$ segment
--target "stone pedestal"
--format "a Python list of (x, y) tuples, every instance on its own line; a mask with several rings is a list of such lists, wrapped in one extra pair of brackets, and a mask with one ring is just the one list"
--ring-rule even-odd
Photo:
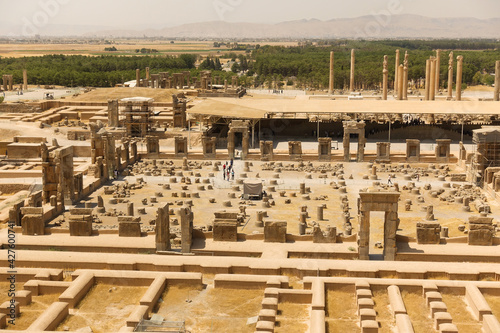
[(237, 242), (237, 231), (238, 223), (230, 221), (215, 221), (213, 225), (213, 239), (214, 241)]
[(267, 221), (265, 222), (264, 231), (264, 242), (286, 243), (287, 222), (281, 221)]
[(69, 220), (69, 225), (70, 235), (73, 236), (91, 236), (92, 234), (92, 222), (93, 220), (91, 215), (70, 215)]
[(440, 244), (440, 237), (441, 227), (439, 223), (425, 222), (417, 222), (417, 228), (416, 232), (417, 236), (417, 244)]

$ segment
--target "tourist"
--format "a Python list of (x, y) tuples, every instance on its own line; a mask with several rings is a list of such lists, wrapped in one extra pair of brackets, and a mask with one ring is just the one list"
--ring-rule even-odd
[(227, 173), (227, 180), (230, 181), (230, 171), (228, 168)]
[(232, 180), (234, 180), (234, 174), (235, 176), (234, 170), (234, 168), (231, 172)]
[(116, 168), (114, 171), (114, 175), (115, 179), (118, 179), (118, 171)]
[(223, 174), (223, 178), (225, 181), (226, 175), (225, 169), (224, 167)]
[(226, 162), (223, 166), (223, 173), (225, 173), (226, 167)]
[(390, 185), (388, 184), (392, 185), (391, 176), (390, 174), (388, 177), (388, 183), (387, 181), (388, 185)]

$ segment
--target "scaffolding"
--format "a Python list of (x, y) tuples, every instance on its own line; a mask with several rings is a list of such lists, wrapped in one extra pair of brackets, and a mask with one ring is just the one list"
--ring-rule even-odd
[(153, 104), (154, 100), (150, 98), (134, 97), (136, 98), (130, 98), (122, 99), (121, 107), (123, 108), (121, 113), (125, 115), (125, 122), (124, 124), (127, 132), (127, 136), (145, 138), (151, 130), (152, 124), (150, 119), (153, 115), (154, 109)]
[(156, 332), (177, 333), (186, 333), (185, 322), (164, 321), (148, 320), (143, 319), (139, 323), (134, 330), (134, 332)]
[(500, 167), (500, 127), (493, 127), (489, 126), (473, 131), (473, 143), (477, 145), (471, 163), (469, 178), (474, 184), (481, 186), (484, 184), (485, 170), (490, 167)]

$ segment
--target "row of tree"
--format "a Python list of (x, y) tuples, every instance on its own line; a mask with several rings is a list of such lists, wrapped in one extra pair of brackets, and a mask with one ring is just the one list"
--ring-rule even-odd
[[(456, 72), (456, 55), (464, 55), (463, 82), (468, 85), (479, 84), (492, 85), (495, 61), (500, 59), (500, 43), (496, 41), (482, 40), (448, 40), (418, 41), (414, 40), (360, 41), (336, 40), (313, 43), (303, 43), (294, 47), (272, 46), (267, 45), (256, 48), (249, 54), (232, 52), (218, 56), (209, 56), (196, 68), (199, 56), (194, 54), (182, 54), (178, 56), (118, 56), (108, 55), (95, 57), (81, 56), (50, 55), (39, 57), (9, 58), (0, 58), (0, 74), (13, 74), (15, 82), (22, 82), (22, 70), (27, 68), (30, 84), (46, 85), (83, 86), (108, 87), (126, 81), (135, 79), (135, 69), (149, 67), (152, 73), (190, 71), (192, 76), (197, 76), (200, 70), (212, 70), (214, 75), (228, 80), (237, 72), (240, 76), (240, 83), (249, 86), (258, 86), (265, 85), (271, 87), (273, 82), (277, 85), (294, 83), (303, 88), (327, 88), (329, 80), (329, 59), (330, 51), (335, 51), (335, 89), (341, 89), (349, 86), (350, 74), (350, 60), (351, 48), (356, 50), (355, 82), (366, 89), (377, 88), (382, 80), (382, 64), (384, 55), (389, 55), (389, 80), (394, 81), (395, 65), (395, 50), (400, 49), (402, 64), (406, 50), (409, 54), (409, 80), (417, 81), (425, 77), (425, 60), (436, 53), (433, 49), (442, 49), (440, 68), (442, 86), (446, 88), (448, 69), (448, 51), (454, 51), (455, 67)], [(221, 59), (230, 59), (234, 62), (229, 73), (222, 71)]]

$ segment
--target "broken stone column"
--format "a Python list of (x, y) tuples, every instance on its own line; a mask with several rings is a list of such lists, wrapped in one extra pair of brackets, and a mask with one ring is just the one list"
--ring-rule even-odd
[(435, 100), (435, 96), (436, 94), (435, 90), (436, 78), (436, 59), (433, 57), (431, 57), (430, 70), (430, 83), (429, 100)]
[(425, 99), (427, 102), (430, 98), (430, 73), (431, 61), (432, 60), (428, 59), (426, 61), (426, 67), (425, 86)]
[(402, 65), (400, 65), (398, 69), (398, 83), (397, 96), (397, 100), (403, 100), (403, 95), (404, 83), (403, 85), (404, 77), (404, 66)]
[(104, 213), (105, 211), (104, 202), (102, 196), (98, 196), (97, 199), (97, 212), (100, 213)]
[(324, 206), (322, 205), (318, 205), (317, 208), (317, 220), (320, 221), (324, 220)]
[(496, 61), (495, 72), (495, 84), (494, 97), (494, 101), (500, 101), (500, 61)]
[(451, 51), (449, 55), (448, 74), (448, 94), (447, 99), (450, 100), (453, 98), (453, 78), (454, 66), (453, 51)]
[(354, 84), (355, 78), (355, 51), (353, 48), (351, 51), (351, 59), (350, 78), (350, 91), (353, 92), (355, 88)]
[(255, 226), (258, 227), (264, 227), (263, 220), (265, 213), (264, 211), (257, 211), (256, 214), (256, 221)]
[(461, 101), (462, 95), (462, 85), (463, 65), (463, 56), (458, 56), (457, 59), (457, 68), (456, 87), (456, 99), (457, 101)]
[(117, 99), (113, 100), (108, 100), (108, 127), (118, 127), (119, 125), (119, 103)]
[(409, 64), (408, 60), (409, 56), (407, 52), (405, 52), (404, 66), (403, 79), (403, 87), (402, 98), (403, 100), (407, 100), (408, 82), (408, 74)]
[(169, 204), (166, 204), (162, 207), (158, 208), (157, 212), (157, 216), (155, 225), (155, 229), (156, 251), (167, 251), (171, 249), (170, 240), (170, 231), (169, 208)]
[(150, 68), (148, 67), (146, 67), (146, 81), (149, 81), (150, 79)]
[(25, 68), (23, 71), (23, 90), (27, 90), (28, 88), (28, 80), (27, 71)]
[(426, 213), (426, 220), (429, 221), (433, 221), (435, 220), (433, 212), (433, 207), (434, 206), (431, 205), (427, 206)]
[(396, 51), (395, 69), (395, 73), (394, 90), (396, 94), (398, 89), (399, 83), (398, 81), (399, 77), (399, 73), (398, 73), (400, 62), (400, 53), (399, 49), (397, 50)]
[(329, 87), (329, 94), (333, 94), (334, 90), (334, 53), (335, 52), (331, 51), (330, 56), (330, 68)]
[(140, 87), (141, 86), (140, 77), (140, 69), (136, 69), (136, 87)]
[(382, 99), (385, 100), (387, 100), (388, 90), (388, 56), (386, 55), (384, 55), (383, 70), (383, 95)]
[(190, 253), (191, 251), (192, 242), (193, 220), (193, 214), (190, 207), (185, 206), (180, 209), (181, 231), (181, 253)]
[(441, 60), (440, 56), (441, 54), (441, 50), (437, 49), (439, 50), (436, 50), (436, 66), (435, 81), (435, 95), (439, 93), (440, 83), (440, 68)]
[(306, 188), (305, 183), (300, 183), (300, 193), (301, 195), (306, 194)]
[(134, 216), (134, 204), (130, 202), (131, 203), (127, 203), (127, 216)]

